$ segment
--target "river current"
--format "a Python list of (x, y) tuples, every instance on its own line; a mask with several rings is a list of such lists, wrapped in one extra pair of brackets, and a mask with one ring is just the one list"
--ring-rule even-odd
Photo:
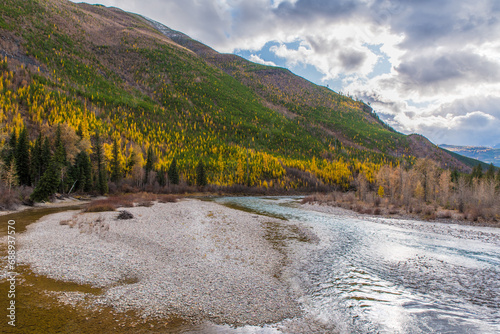
[[(284, 224), (299, 224), (311, 229), (319, 238), (318, 244), (292, 244), (290, 251), (296, 261), (292, 269), (294, 288), (300, 292), (300, 302), (304, 310), (304, 318), (259, 327), (255, 326), (234, 327), (206, 324), (177, 324), (169, 333), (198, 334), (234, 334), (253, 333), (264, 334), (289, 333), (500, 333), (500, 229), (360, 216), (349, 212), (327, 213), (309, 210), (299, 204), (300, 197), (222, 197), (214, 200), (218, 203), (245, 210), (285, 219)], [(77, 313), (70, 307), (54, 306), (44, 299), (43, 289), (74, 289), (65, 283), (41, 280), (25, 271), (23, 278), (31, 283), (26, 287), (20, 286), (19, 303), (19, 314), (24, 316), (25, 325), (33, 326), (33, 333), (41, 331), (50, 319), (52, 328), (87, 328), (89, 317), (97, 314)], [(16, 233), (22, 233), (26, 226), (46, 214), (70, 208), (28, 211), (2, 217), (4, 221), (16, 219)], [(111, 317), (105, 325), (95, 324), (98, 328), (114, 328), (115, 319)], [(3, 224), (0, 228), (0, 236), (7, 235)], [(6, 283), (0, 289), (6, 297)], [(47, 311), (36, 304), (48, 306)], [(100, 313), (97, 319), (104, 320)]]
[(452, 224), (434, 223), (323, 213), (300, 208), (297, 198), (226, 197), (215, 200), (217, 202), (295, 221), (311, 227), (321, 240), (318, 247), (304, 255), (301, 261), (299, 280), (304, 295), (301, 300), (307, 315), (320, 322), (335, 326), (340, 333), (500, 333), (500, 229), (465, 226)]

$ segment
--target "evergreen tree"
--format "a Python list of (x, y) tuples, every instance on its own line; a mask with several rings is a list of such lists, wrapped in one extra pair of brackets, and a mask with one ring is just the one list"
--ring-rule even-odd
[(30, 163), (31, 180), (35, 187), (37, 185), (42, 175), (42, 134), (40, 133), (38, 137), (35, 141), (34, 145), (31, 151)]
[(18, 177), (19, 183), (20, 185), (31, 186), (30, 168), (30, 164), (29, 141), (28, 136), (26, 128), (23, 128), (20, 133), (19, 137), (17, 141), (17, 145), (15, 153), (15, 158)]
[(51, 155), (50, 142), (48, 138), (49, 137), (45, 137), (42, 147), (41, 162), (40, 171), (40, 175), (43, 175), (48, 168), (50, 163)]
[(174, 158), (168, 170), (168, 178), (170, 183), (173, 184), (178, 185), (179, 183), (179, 175), (178, 173), (176, 159)]
[(125, 171), (127, 175), (131, 173), (135, 164), (136, 160), (136, 155), (135, 151), (132, 151), (129, 158), (127, 159), (126, 166), (126, 171)]
[(497, 188), (500, 188), (500, 168), (497, 172), (496, 178)]
[(54, 145), (55, 149), (55, 154), (54, 152), (53, 158), (55, 162), (59, 164), (58, 169), (60, 177), (59, 187), (59, 191), (63, 193), (65, 190), (67, 183), (72, 183), (70, 179), (65, 179), (68, 166), (66, 150), (62, 138), (62, 133), (60, 124), (58, 124), (56, 131), (56, 136)]
[(485, 175), (486, 179), (491, 180), (493, 180), (495, 177), (495, 168), (493, 164), (491, 163)]
[(207, 184), (207, 178), (206, 174), (205, 167), (202, 160), (200, 160), (196, 168), (196, 184), (201, 187), (206, 186)]
[(104, 195), (107, 191), (107, 185), (104, 162), (104, 154), (100, 136), (100, 132), (96, 132), (94, 143), (94, 158), (95, 164), (97, 171), (96, 176), (97, 174), (96, 187), (100, 194)]
[(83, 139), (84, 138), (83, 127), (82, 129), (82, 124), (81, 122), (78, 126), (77, 131), (76, 129), (76, 134), (78, 135), (80, 139)]
[(44, 200), (46, 200), (57, 191), (60, 183), (60, 173), (61, 165), (56, 156), (54, 155), (50, 160), (49, 166), (45, 172), (42, 176), (38, 184), (34, 190), (30, 197), (32, 201), (38, 202)]
[(459, 174), (457, 170), (458, 169), (454, 169), (451, 174), (451, 183), (452, 181), (455, 185), (458, 182), (459, 178)]
[(111, 165), (111, 181), (116, 182), (120, 181), (122, 174), (119, 157), (119, 146), (117, 141), (115, 137), (113, 144), (112, 156)]
[(150, 146), (147, 152), (147, 156), (145, 168), (145, 178), (144, 183), (146, 183), (148, 182), (149, 174), (153, 169), (154, 159), (154, 155), (153, 151), (152, 146)]
[(81, 151), (76, 157), (74, 178), (77, 180), (76, 189), (80, 191), (86, 192), (90, 192), (92, 189), (92, 179), (91, 170), (92, 168), (89, 156), (85, 151)]
[(7, 151), (5, 157), (5, 165), (7, 166), (11, 166), (11, 163), (15, 160), (17, 144), (17, 136), (15, 131), (14, 129), (9, 139), (9, 143), (7, 147)]
[(472, 171), (471, 176), (472, 179), (475, 178), (479, 179), (482, 178), (483, 174), (483, 170), (480, 164), (479, 164), (475, 166)]
[(90, 158), (86, 152), (82, 151), (83, 155), (82, 159), (81, 168), (83, 179), (85, 182), (83, 189), (84, 192), (91, 192), (93, 188), (92, 185), (92, 167), (91, 163)]
[(56, 137), (54, 145), (55, 149), (55, 156), (57, 161), (62, 165), (66, 165), (67, 161), (67, 156), (65, 147), (62, 139), (61, 128), (59, 124), (56, 131)]
[(159, 171), (158, 170), (157, 177), (158, 183), (163, 187), (165, 186), (167, 182), (167, 178), (166, 177), (167, 171), (165, 167), (163, 165)]

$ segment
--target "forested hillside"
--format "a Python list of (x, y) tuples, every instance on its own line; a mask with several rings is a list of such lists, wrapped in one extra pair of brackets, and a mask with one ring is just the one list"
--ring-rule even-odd
[[(160, 189), (172, 183), (224, 186), (242, 185), (278, 189), (329, 187), (348, 189), (360, 173), (370, 182), (382, 165), (412, 164), (417, 157), (408, 138), (382, 123), (368, 105), (309, 82), (284, 69), (261, 66), (232, 55), (222, 55), (184, 35), (140, 17), (114, 8), (73, 3), (63, 0), (4, 0), (0, 6), (0, 53), (0, 113), (3, 186), (9, 188), (17, 184), (45, 189), (34, 193), (31, 198), (39, 201), (55, 191), (106, 191), (109, 180), (113, 186)], [(442, 166), (467, 171), (471, 168), (453, 158)]]

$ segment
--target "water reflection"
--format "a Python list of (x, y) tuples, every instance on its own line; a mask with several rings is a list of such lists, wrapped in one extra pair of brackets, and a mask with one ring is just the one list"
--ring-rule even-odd
[(249, 209), (304, 222), (312, 226), (322, 239), (321, 248), (307, 255), (307, 260), (301, 270), (301, 280), (305, 293), (303, 300), (307, 312), (320, 319), (335, 323), (341, 332), (352, 333), (388, 332), (393, 333), (500, 333), (500, 231), (490, 228), (376, 219), (364, 219), (326, 214), (301, 209), (297, 203), (298, 198), (283, 198), (271, 200), (263, 198), (223, 198), (216, 201), (245, 207)]

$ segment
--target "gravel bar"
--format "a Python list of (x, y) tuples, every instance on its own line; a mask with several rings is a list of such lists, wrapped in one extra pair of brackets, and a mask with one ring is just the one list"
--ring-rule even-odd
[(40, 221), (29, 226), (26, 232), (19, 236), (18, 263), (28, 264), (35, 273), (59, 280), (91, 285), (103, 288), (103, 294), (95, 297), (93, 303), (112, 306), (119, 311), (137, 310), (145, 317), (168, 317), (174, 315), (193, 321), (209, 321), (220, 324), (243, 325), (258, 325), (273, 323), (296, 317), (301, 313), (297, 297), (285, 275), (277, 275), (282, 272), (285, 254), (266, 239), (265, 224), (276, 222), (288, 224), (284, 221), (231, 209), (215, 203), (191, 199), (186, 199), (176, 203), (157, 203), (150, 207), (125, 208), (135, 217), (127, 220), (117, 220), (118, 212), (91, 213), (65, 212), (46, 216)]

